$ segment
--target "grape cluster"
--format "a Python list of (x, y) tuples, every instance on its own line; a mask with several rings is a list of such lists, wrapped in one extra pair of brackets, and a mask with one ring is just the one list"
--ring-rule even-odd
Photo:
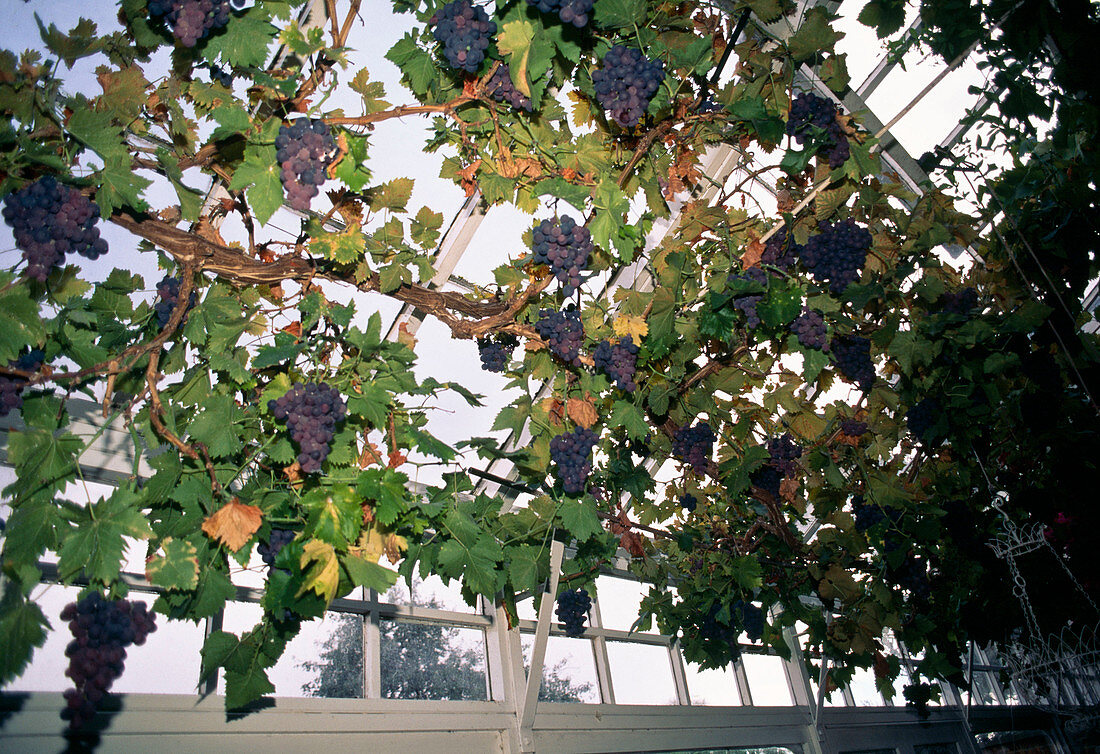
[(532, 101), (515, 87), (511, 78), (509, 65), (501, 63), (486, 84), (486, 91), (496, 101), (509, 104), (513, 109), (520, 109), (530, 112), (534, 111)]
[[(756, 294), (738, 294), (731, 302), (735, 309), (742, 312), (745, 316), (748, 329), (755, 329), (760, 323), (760, 319), (757, 313), (757, 306), (764, 296)], [(730, 274), (727, 279), (727, 285), (735, 281), (746, 281), (756, 283), (766, 288), (768, 284), (769, 277), (765, 271), (757, 267), (746, 269), (742, 274)]]
[(689, 493), (684, 493), (679, 500), (679, 504), (684, 511), (691, 512), (696, 509), (698, 501), (696, 497)]
[(483, 370), (502, 374), (506, 369), (515, 348), (518, 344), (517, 338), (510, 334), (505, 333), (495, 336), (490, 336), (476, 339)]
[(831, 293), (838, 295), (859, 279), (866, 261), (867, 253), (872, 243), (872, 236), (868, 230), (858, 225), (850, 218), (833, 224), (823, 221), (818, 224), (820, 233), (809, 238), (805, 246), (801, 247), (800, 255), (802, 263), (818, 283), (828, 286)]
[(794, 476), (798, 470), (797, 461), (801, 458), (803, 451), (802, 447), (791, 437), (788, 432), (778, 437), (767, 440), (766, 445), (770, 458), (770, 463), (786, 476)]
[(66, 605), (59, 617), (68, 623), (73, 639), (64, 651), (70, 662), (65, 674), (73, 681), (74, 687), (63, 692), (67, 705), (61, 712), (62, 719), (67, 720), (73, 730), (80, 729), (93, 719), (97, 707), (115, 680), (122, 675), (127, 646), (144, 644), (148, 634), (156, 630), (154, 616), (147, 612), (145, 603), (125, 600), (107, 601), (96, 591), (76, 602)]
[(675, 458), (691, 466), (697, 475), (705, 475), (709, 464), (713, 443), (718, 439), (715, 433), (707, 421), (691, 426), (681, 427), (674, 435), (672, 445), (672, 453)]
[(107, 244), (95, 226), (100, 216), (99, 206), (75, 188), (58, 183), (52, 176), (45, 176), (5, 197), (2, 215), (12, 229), (15, 242), (27, 264), (26, 275), (44, 283), (52, 268), (62, 262), (66, 253), (75, 252), (92, 260), (96, 259), (108, 250)]
[(791, 332), (796, 335), (800, 344), (804, 347), (822, 351), (826, 345), (826, 326), (822, 314), (814, 310), (807, 309), (790, 324)]
[(539, 310), (539, 320), (535, 323), (535, 328), (540, 337), (547, 341), (551, 352), (563, 361), (574, 366), (581, 366), (580, 353), (584, 332), (579, 312), (572, 305), (563, 311), (547, 309)]
[(469, 0), (455, 0), (441, 7), (429, 20), (429, 25), (433, 26), (433, 36), (443, 46), (444, 56), (453, 68), (473, 73), (477, 71), (484, 59), (490, 41), (497, 31), (497, 25), (488, 16), (482, 8), (473, 6)]
[(918, 714), (923, 719), (930, 716), (929, 703), (932, 697), (932, 689), (931, 685), (925, 682), (907, 684), (904, 688), (903, 693), (907, 707), (913, 707)]
[(750, 602), (746, 602), (739, 599), (733, 603), (731, 612), (736, 615), (749, 640), (753, 642), (759, 641), (763, 636), (765, 624), (764, 612), (761, 608)]
[(292, 439), (299, 444), (300, 451), (297, 458), (303, 472), (310, 473), (319, 471), (330, 450), (330, 445), (335, 433), (335, 424), (345, 418), (347, 412), (345, 404), (339, 392), (325, 383), (295, 383), (288, 392), (279, 398), (268, 401), (268, 408), (277, 420), (286, 420)]
[(286, 192), (287, 205), (302, 212), (309, 211), (311, 199), (319, 193), (319, 187), (326, 179), (326, 170), (337, 154), (337, 146), (330, 129), (323, 121), (300, 118), (289, 124), (281, 125), (275, 140), (278, 161), (281, 168), (281, 179)]
[(978, 295), (974, 288), (968, 287), (956, 292), (943, 293), (937, 300), (937, 306), (942, 313), (961, 315), (968, 315), (978, 305)]
[(843, 435), (854, 438), (862, 436), (868, 431), (868, 423), (851, 418), (846, 418), (841, 420), (840, 425), (840, 430)]
[(232, 70), (225, 70), (218, 66), (212, 64), (207, 67), (212, 83), (216, 82), (227, 88), (232, 88), (234, 77)]
[(864, 391), (869, 391), (874, 382), (875, 376), (874, 366), (870, 357), (870, 343), (868, 339), (857, 336), (836, 336), (831, 341), (830, 348), (836, 360), (838, 370), (845, 379), (857, 385)]
[(783, 477), (782, 472), (771, 463), (767, 463), (754, 471), (750, 476), (750, 484), (770, 493), (774, 498), (779, 498), (780, 494), (780, 488)]
[(268, 541), (266, 542), (261, 541), (258, 545), (257, 550), (262, 560), (269, 567), (269, 573), (275, 569), (274, 563), (281, 550), (295, 538), (296, 532), (292, 530), (276, 528), (272, 528)]
[(591, 598), (585, 589), (567, 590), (562, 591), (558, 596), (555, 612), (558, 618), (562, 623), (566, 634), (571, 637), (581, 637), (585, 632), (585, 622), (592, 605)]
[(866, 504), (863, 495), (856, 495), (852, 500), (856, 531), (864, 532), (868, 530), (885, 519), (886, 515), (882, 508), (876, 504)]
[(801, 146), (816, 136), (819, 136), (816, 154), (825, 156), (831, 168), (840, 167), (851, 156), (848, 140), (837, 118), (837, 110), (834, 104), (828, 99), (806, 92), (798, 95), (792, 103), (786, 130), (787, 134), (793, 136)]
[(633, 341), (633, 337), (627, 334), (614, 343), (607, 340), (601, 340), (593, 353), (595, 368), (611, 378), (619, 389), (629, 393), (634, 392), (637, 388), (634, 379), (639, 348)]
[(557, 12), (561, 20), (565, 23), (571, 24), (578, 29), (586, 26), (595, 0), (527, 0), (528, 4), (535, 7), (540, 11), (546, 13)]
[[(167, 324), (179, 300), (180, 279), (172, 276), (165, 276), (157, 285), (157, 293), (158, 299), (154, 307), (159, 327), (164, 328)], [(193, 290), (189, 296), (188, 310), (197, 304), (197, 293)]]
[(924, 561), (920, 560), (909, 553), (903, 562), (895, 569), (889, 571), (890, 577), (902, 588), (908, 590), (916, 600), (926, 600), (930, 595), (930, 584), (927, 573), (927, 566)]
[(176, 39), (185, 47), (194, 47), (200, 39), (225, 26), (228, 22), (231, 9), (229, 0), (148, 0), (147, 8), (152, 17), (161, 18), (166, 22)]
[(786, 227), (779, 229), (766, 243), (760, 261), (783, 270), (789, 269), (797, 260), (801, 253), (802, 247), (791, 238)]
[(637, 49), (616, 45), (604, 55), (601, 68), (592, 73), (592, 79), (598, 101), (601, 107), (611, 112), (611, 118), (623, 128), (631, 128), (637, 124), (647, 109), (650, 101), (664, 78), (663, 61), (648, 59)]
[[(22, 394), (27, 380), (17, 376), (0, 375), (0, 418), (7, 416), (11, 411), (21, 409), (23, 403)], [(44, 360), (44, 354), (40, 349), (35, 349), (8, 363), (10, 368), (33, 372), (40, 368)]]
[(590, 231), (586, 228), (577, 224), (570, 216), (563, 216), (559, 224), (544, 219), (533, 231), (534, 264), (545, 264), (550, 266), (552, 272), (562, 286), (564, 295), (569, 297), (581, 284), (580, 273), (587, 266), (589, 255), (593, 249)]
[(910, 407), (906, 413), (906, 420), (909, 431), (923, 442), (928, 442), (933, 439), (933, 429), (942, 411), (940, 404), (933, 396), (923, 399)]
[(550, 442), (551, 458), (557, 466), (556, 473), (566, 494), (578, 494), (584, 491), (586, 481), (592, 469), (590, 457), (591, 451), (598, 439), (597, 434), (588, 428), (578, 427), (573, 431), (556, 436)]

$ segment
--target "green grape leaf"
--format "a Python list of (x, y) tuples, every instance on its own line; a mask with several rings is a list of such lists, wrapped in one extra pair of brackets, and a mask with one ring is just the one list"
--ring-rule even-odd
[(283, 203), (284, 199), (283, 188), (274, 144), (250, 144), (245, 149), (244, 160), (234, 173), (229, 188), (233, 190), (247, 189), (247, 196), (252, 212), (261, 225), (265, 224)]
[(635, 440), (641, 440), (647, 437), (650, 432), (649, 426), (641, 409), (626, 400), (615, 400), (608, 421), (608, 427), (625, 427), (628, 437)]
[(59, 554), (58, 568), (62, 579), (68, 581), (83, 572), (91, 579), (108, 583), (118, 577), (123, 555), (129, 547), (123, 538), (148, 539), (153, 534), (140, 507), (141, 499), (139, 494), (127, 488), (119, 488), (110, 496), (68, 514), (75, 527), (64, 536)]
[(824, 7), (818, 6), (807, 11), (800, 27), (790, 38), (786, 44), (793, 59), (797, 62), (804, 61), (826, 52), (832, 52), (835, 42), (845, 35), (834, 30), (830, 23), (833, 17)]
[(357, 538), (361, 527), (363, 514), (359, 499), (347, 484), (334, 487), (323, 487), (314, 489), (301, 498), (300, 505), (308, 513), (308, 525), (307, 532), (312, 536), (337, 548), (344, 549)]
[(397, 572), (358, 556), (350, 554), (340, 555), (340, 563), (353, 584), (383, 593), (393, 586), (398, 576)]
[(264, 68), (267, 62), (269, 54), (268, 49), (278, 34), (278, 29), (268, 21), (269, 13), (262, 6), (258, 5), (241, 14), (236, 14), (221, 32), (207, 36), (203, 42), (202, 54), (208, 62), (215, 63), (219, 60), (229, 65), (247, 68)]
[(347, 145), (347, 152), (336, 166), (334, 173), (335, 177), (341, 181), (350, 189), (357, 192), (362, 190), (371, 180), (372, 176), (371, 172), (367, 166), (369, 141), (367, 135), (356, 135), (346, 131), (344, 135)]
[(614, 29), (631, 29), (637, 26), (645, 26), (647, 12), (645, 0), (597, 0), (593, 9), (593, 23), (597, 28)]
[(5, 364), (17, 358), (26, 345), (37, 345), (46, 338), (46, 330), (35, 301), (30, 297), (28, 287), (23, 285), (11, 285), (10, 277), (4, 273), (0, 273), (0, 362)]
[(39, 606), (25, 598), (22, 592), (14, 582), (7, 582), (4, 587), (3, 597), (0, 601), (0, 685), (4, 685), (22, 674), (30, 661), (34, 648), (42, 646), (46, 642), (47, 633), (52, 627)]
[(367, 193), (369, 197), (368, 205), (372, 212), (384, 209), (395, 211), (404, 211), (411, 196), (414, 183), (412, 178), (396, 178), (379, 186), (371, 188)]
[(558, 507), (558, 513), (566, 530), (575, 537), (578, 542), (584, 542), (603, 531), (602, 525), (591, 505), (583, 501), (563, 500)]
[(198, 584), (199, 565), (196, 546), (184, 540), (168, 537), (160, 544), (163, 555), (159, 552), (151, 557), (146, 564), (146, 577), (152, 584), (168, 589), (195, 589)]

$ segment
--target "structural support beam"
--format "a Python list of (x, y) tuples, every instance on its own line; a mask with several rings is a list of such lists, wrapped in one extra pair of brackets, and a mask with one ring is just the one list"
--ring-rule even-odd
[(520, 721), (521, 745), (524, 752), (534, 752), (532, 731), (542, 679), (545, 656), (549, 636), (553, 605), (557, 591), (564, 552), (564, 544), (555, 538), (551, 544), (550, 581), (548, 589), (541, 597), (535, 639), (527, 678), (525, 695), (521, 707), (517, 710)]

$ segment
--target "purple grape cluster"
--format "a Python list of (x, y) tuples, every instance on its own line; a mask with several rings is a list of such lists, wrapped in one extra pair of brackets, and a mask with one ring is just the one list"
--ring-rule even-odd
[(696, 497), (690, 493), (684, 493), (679, 499), (679, 504), (684, 511), (691, 512), (697, 508), (698, 501)]
[(148, 0), (147, 8), (151, 17), (163, 19), (181, 45), (188, 48), (193, 47), (212, 32), (222, 28), (228, 23), (231, 8), (229, 0)]
[(978, 304), (978, 295), (974, 288), (968, 287), (956, 292), (943, 293), (937, 300), (937, 308), (943, 313), (962, 315), (968, 315)]
[(2, 215), (12, 229), (15, 242), (27, 264), (26, 275), (43, 283), (53, 268), (62, 262), (66, 253), (74, 252), (93, 260), (107, 252), (108, 246), (95, 226), (100, 216), (99, 206), (73, 187), (58, 183), (52, 176), (45, 176), (5, 197)]
[(268, 567), (269, 573), (276, 569), (274, 564), (277, 557), (281, 550), (295, 538), (296, 532), (292, 530), (277, 528), (272, 528), (268, 541), (266, 542), (261, 541), (258, 545), (257, 550), (262, 560)]
[(826, 326), (822, 314), (814, 310), (805, 309), (790, 325), (791, 332), (796, 335), (800, 344), (804, 347), (822, 351), (826, 345)]
[(533, 229), (534, 263), (549, 265), (552, 272), (562, 286), (564, 295), (571, 296), (581, 283), (580, 273), (587, 265), (589, 256), (593, 249), (590, 231), (586, 227), (579, 225), (570, 216), (565, 216), (557, 223), (545, 219)]
[(509, 104), (512, 108), (532, 112), (533, 108), (532, 101), (515, 87), (511, 78), (509, 66), (502, 63), (492, 75), (486, 85), (486, 92), (496, 101)]
[(906, 555), (905, 559), (896, 569), (888, 569), (888, 573), (892, 580), (902, 588), (910, 592), (913, 598), (920, 600), (926, 600), (930, 595), (930, 584), (927, 573), (927, 564), (910, 553)]
[(867, 253), (872, 243), (872, 236), (868, 230), (857, 225), (851, 218), (832, 224), (823, 221), (818, 224), (820, 233), (809, 238), (805, 246), (801, 247), (801, 262), (817, 282), (828, 287), (831, 293), (837, 295), (859, 279), (866, 261)]
[[(180, 279), (172, 276), (166, 276), (157, 284), (157, 301), (153, 307), (156, 315), (159, 327), (164, 328), (167, 324), (179, 300)], [(193, 308), (197, 302), (197, 293), (192, 289), (187, 309)]]
[(568, 494), (578, 494), (583, 492), (592, 467), (590, 456), (592, 449), (598, 440), (596, 433), (590, 429), (578, 427), (572, 431), (554, 437), (550, 443), (551, 458), (557, 466), (556, 471), (558, 479), (562, 482), (563, 490)]
[(326, 181), (326, 170), (337, 154), (337, 145), (328, 126), (321, 120), (300, 118), (289, 124), (281, 125), (275, 140), (278, 161), (281, 168), (281, 179), (286, 192), (287, 205), (302, 212), (309, 211), (311, 199), (319, 193), (319, 187)]
[(856, 529), (861, 532), (865, 532), (886, 518), (885, 514), (881, 507), (876, 504), (866, 504), (863, 495), (858, 495), (853, 497), (852, 502)]
[(909, 408), (905, 416), (907, 425), (910, 432), (923, 442), (927, 443), (933, 439), (933, 429), (939, 417), (942, 413), (942, 407), (935, 397), (926, 397)]
[(506, 370), (507, 366), (518, 343), (518, 339), (510, 334), (505, 333), (494, 336), (489, 336), (477, 339), (477, 342), (482, 369), (489, 372), (502, 373)]
[(708, 422), (702, 422), (692, 426), (683, 426), (673, 435), (672, 454), (674, 458), (691, 466), (695, 473), (701, 476), (706, 474), (709, 465), (713, 444), (718, 438)]
[(527, 0), (528, 4), (535, 7), (540, 11), (546, 13), (557, 12), (562, 22), (570, 24), (577, 28), (582, 28), (586, 26), (595, 0)]
[[(748, 329), (755, 329), (761, 322), (757, 312), (757, 306), (763, 299), (763, 295), (755, 294), (736, 294), (731, 303), (733, 307), (744, 314)], [(740, 273), (730, 274), (727, 279), (727, 286), (734, 281), (746, 281), (758, 284), (766, 288), (769, 280), (768, 274), (763, 270), (757, 267), (752, 267)]]
[[(27, 382), (24, 378), (16, 376), (0, 375), (0, 419), (6, 416), (13, 410), (18, 410), (22, 408), (23, 402), (22, 394)], [(40, 349), (35, 349), (8, 363), (10, 368), (33, 372), (40, 368), (44, 360), (44, 354)]]
[(488, 16), (482, 8), (473, 6), (469, 0), (455, 0), (441, 7), (429, 20), (429, 25), (433, 26), (433, 36), (443, 46), (444, 56), (453, 68), (475, 74), (485, 58), (485, 54), (491, 39), (497, 32), (497, 25)]
[(803, 448), (793, 439), (789, 433), (785, 433), (779, 437), (771, 438), (766, 441), (766, 447), (769, 453), (771, 463), (786, 476), (794, 476), (798, 469), (797, 462), (803, 454)]
[(632, 128), (638, 123), (665, 76), (663, 61), (648, 59), (637, 49), (616, 45), (604, 55), (601, 68), (591, 74), (598, 102), (602, 108), (610, 111), (612, 119), (624, 128)]
[(764, 611), (755, 604), (738, 599), (733, 603), (731, 611), (737, 618), (747, 637), (751, 642), (756, 642), (762, 639), (765, 625)]
[(825, 156), (831, 168), (840, 167), (851, 156), (848, 140), (837, 118), (837, 107), (828, 99), (806, 92), (798, 95), (792, 103), (786, 130), (787, 134), (795, 137), (800, 145), (817, 138), (816, 154)]
[(868, 431), (868, 424), (853, 418), (846, 418), (841, 420), (840, 425), (840, 429), (841, 433), (849, 437), (860, 437)]
[(601, 340), (593, 353), (595, 368), (612, 379), (620, 390), (631, 393), (638, 389), (634, 379), (639, 348), (633, 341), (633, 337), (627, 334), (614, 343), (607, 340)]
[(563, 361), (574, 366), (581, 366), (580, 353), (584, 332), (579, 312), (572, 305), (564, 310), (541, 309), (539, 313), (539, 320), (535, 323), (535, 328), (540, 337), (547, 341), (551, 352)]
[(802, 247), (795, 242), (788, 232), (787, 228), (783, 227), (767, 240), (760, 261), (784, 271), (794, 265), (801, 253)]
[(753, 471), (750, 477), (750, 483), (754, 486), (769, 493), (775, 498), (779, 498), (780, 494), (780, 488), (783, 477), (782, 472), (771, 463), (767, 463)]
[(207, 67), (212, 83), (216, 82), (227, 88), (232, 88), (234, 77), (231, 69), (227, 70), (212, 64)]
[(96, 591), (76, 602), (65, 605), (59, 617), (68, 623), (73, 639), (64, 651), (70, 662), (65, 674), (73, 681), (74, 687), (64, 692), (66, 706), (61, 712), (61, 718), (68, 721), (73, 731), (82, 728), (93, 719), (97, 708), (115, 680), (122, 675), (127, 646), (144, 644), (146, 637), (156, 629), (154, 616), (147, 612), (145, 603), (122, 600), (107, 601)]
[(836, 336), (831, 340), (830, 349), (836, 361), (838, 370), (845, 379), (857, 385), (865, 392), (872, 388), (875, 378), (875, 369), (870, 357), (870, 343), (868, 339), (857, 336)]
[(562, 622), (566, 635), (574, 638), (582, 636), (585, 632), (585, 622), (592, 603), (590, 596), (585, 589), (570, 590), (566, 589), (558, 595), (555, 611), (558, 619)]
[(335, 424), (345, 418), (347, 410), (340, 392), (325, 383), (295, 383), (288, 392), (279, 398), (268, 401), (268, 408), (277, 420), (286, 420), (292, 439), (298, 443), (300, 451), (297, 458), (303, 472), (309, 473), (319, 472), (330, 451), (330, 445), (335, 433)]

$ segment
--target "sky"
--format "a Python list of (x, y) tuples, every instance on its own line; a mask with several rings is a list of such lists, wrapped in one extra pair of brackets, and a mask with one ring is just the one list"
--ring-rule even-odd
[[(489, 433), (493, 417), (517, 393), (505, 390), (506, 378), (481, 371), (474, 342), (454, 340), (442, 324), (430, 319), (417, 331), (417, 377), (460, 382), (485, 396), (486, 408), (472, 412), (457, 395), (442, 396), (431, 413), (430, 429), (448, 443)], [(423, 152), (429, 121), (421, 117), (381, 122), (372, 130), (369, 166), (377, 183), (405, 175), (417, 179), (409, 208), (427, 205), (443, 213), (445, 229), (465, 198), (459, 188), (437, 176), (442, 155)], [(197, 683), (201, 629), (196, 625), (164, 621), (145, 647), (132, 649), (128, 668), (115, 690), (190, 693)], [(934, 92), (896, 125), (894, 135), (916, 157), (939, 142), (974, 99), (965, 88), (980, 81), (979, 72), (969, 64), (948, 76)], [(368, 0), (348, 43), (354, 48), (352, 72), (365, 65), (373, 79), (384, 82), (389, 100), (395, 104), (412, 102), (412, 97), (401, 90), (397, 68), (382, 56), (411, 26), (412, 16), (391, 14), (383, 0)], [(609, 648), (613, 681), (619, 703), (663, 704), (673, 698), (672, 673), (665, 650), (649, 646), (613, 643)], [(492, 268), (525, 252), (520, 236), (536, 220), (510, 207), (491, 208), (455, 272), (474, 282), (490, 283)], [(68, 31), (80, 16), (90, 17), (104, 30), (116, 27), (114, 4), (100, 0), (77, 3), (36, 0), (26, 3), (8, 0), (0, 46), (16, 50), (39, 45), (34, 13)], [(112, 251), (96, 263), (81, 260), (83, 277), (102, 281), (113, 267), (120, 264), (143, 274), (150, 298), (163, 272), (156, 269), (156, 255), (137, 253), (134, 238), (110, 224), (100, 223)], [(884, 122), (903, 108), (917, 91), (944, 66), (910, 52), (904, 70), (896, 70), (868, 102)], [(839, 27), (848, 34), (837, 46), (847, 54), (854, 87), (874, 66), (883, 49), (873, 33), (857, 23), (844, 3)], [(63, 648), (69, 638), (64, 630), (53, 634), (28, 674), (8, 688), (15, 690), (58, 690), (65, 687)], [(331, 624), (310, 623), (273, 673), (279, 693), (299, 694), (307, 677), (297, 666), (331, 630)], [(633, 622), (643, 586), (625, 581), (613, 587), (604, 577), (600, 595), (604, 626), (626, 630)], [(777, 658), (745, 657), (756, 704), (791, 704), (790, 696)], [(738, 704), (732, 671), (704, 671), (688, 666), (688, 687), (695, 703)], [(578, 680), (595, 681), (594, 665), (586, 642), (554, 638), (547, 653), (548, 666), (564, 660)], [(103, 61), (95, 57), (79, 61), (72, 71), (64, 71), (68, 91), (98, 92), (93, 69)], [(392, 318), (398, 307), (394, 301), (375, 295), (356, 295), (362, 321), (375, 309)], [(76, 590), (54, 585), (41, 591), (41, 604), (54, 617)], [(436, 580), (423, 587), (451, 609), (466, 609), (453, 584), (448, 588)], [(286, 211), (278, 212), (267, 229), (273, 237), (292, 238), (299, 220)], [(234, 606), (226, 616), (227, 629), (247, 629), (256, 618), (254, 606)], [(20, 262), (6, 226), (0, 226), (0, 266), (11, 267)], [(255, 563), (234, 577), (241, 585), (260, 586), (263, 570)], [(69, 491), (73, 499), (94, 498), (106, 492), (93, 486)], [(173, 193), (158, 185), (152, 199), (162, 207), (175, 202)], [(165, 69), (168, 57), (162, 51), (145, 69), (149, 77)], [(228, 240), (244, 237), (239, 223), (231, 219), (221, 231)], [(355, 111), (356, 101), (336, 95), (324, 105)], [(419, 481), (434, 482), (440, 469), (409, 470)], [(141, 573), (143, 551), (136, 547), (128, 567)], [(193, 170), (188, 176), (196, 189), (207, 187)], [(0, 484), (11, 471), (0, 469)]]

